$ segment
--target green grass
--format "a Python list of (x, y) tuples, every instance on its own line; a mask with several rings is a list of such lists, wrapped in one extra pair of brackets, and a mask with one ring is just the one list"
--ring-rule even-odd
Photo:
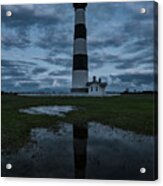
[[(143, 134), (149, 135), (153, 135), (154, 128), (153, 123), (154, 97), (151, 95), (125, 95), (117, 97), (64, 97), (23, 97), (11, 95), (2, 95), (2, 124), (1, 128), (2, 134), (2, 148), (5, 149), (8, 147), (10, 149), (14, 149), (22, 146), (29, 140), (29, 136), (31, 128), (38, 127), (56, 127), (58, 122), (67, 122), (75, 124), (93, 121), (99, 122), (103, 124), (128, 130)], [(27, 108), (33, 106), (39, 106), (42, 105), (46, 106), (51, 105), (70, 105), (79, 107), (80, 109), (75, 111), (69, 112), (66, 117), (62, 117), (42, 115), (31, 115), (19, 112), (19, 108)]]

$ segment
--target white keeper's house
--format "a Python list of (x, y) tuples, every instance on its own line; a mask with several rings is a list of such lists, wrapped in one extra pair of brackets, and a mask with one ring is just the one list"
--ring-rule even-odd
[(86, 84), (88, 88), (88, 95), (97, 96), (104, 96), (105, 94), (105, 89), (107, 85), (107, 84), (106, 82), (102, 82), (100, 77), (99, 80), (96, 80), (96, 76), (93, 76), (93, 81), (89, 82)]

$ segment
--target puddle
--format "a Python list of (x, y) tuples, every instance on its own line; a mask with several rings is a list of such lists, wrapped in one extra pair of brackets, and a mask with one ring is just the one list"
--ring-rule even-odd
[[(153, 162), (154, 164), (154, 137), (141, 135), (119, 129), (113, 128), (95, 122), (91, 122), (87, 124), (60, 124), (57, 129), (35, 128), (31, 130), (31, 140), (25, 147), (21, 148), (18, 152), (14, 152), (10, 154), (6, 154), (3, 151), (2, 158), (2, 176), (7, 176), (40, 177), (69, 178), (115, 179), (152, 179), (154, 171)], [(13, 168), (10, 170), (5, 170), (5, 163), (12, 163)], [(140, 167), (145, 167), (147, 171), (144, 175), (140, 173)]]
[(36, 107), (32, 107), (25, 109), (20, 109), (19, 112), (23, 112), (24, 113), (38, 115), (42, 114), (54, 116), (61, 116), (61, 117), (65, 116), (65, 113), (67, 113), (71, 111), (76, 110), (77, 108), (73, 106), (38, 106)]

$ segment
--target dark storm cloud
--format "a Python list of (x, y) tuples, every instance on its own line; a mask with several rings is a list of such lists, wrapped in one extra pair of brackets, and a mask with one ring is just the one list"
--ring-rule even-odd
[(46, 58), (41, 58), (37, 57), (33, 59), (38, 60), (46, 62), (48, 65), (48, 63), (52, 65), (55, 65), (59, 67), (65, 67), (69, 69), (72, 68), (72, 57), (68, 56), (64, 57), (66, 56), (59, 55), (58, 57), (58, 55), (53, 57), (50, 56)]
[[(36, 46), (37, 45), (44, 48), (45, 47), (51, 47), (50, 45), (50, 41), (54, 41), (53, 46), (58, 42), (58, 40), (54, 40), (58, 37), (53, 38), (54, 34), (56, 36), (58, 27), (59, 28), (61, 28), (61, 25), (65, 25), (66, 29), (67, 19), (69, 19), (69, 10), (68, 12), (66, 8), (71, 9), (71, 4), (67, 4), (63, 6), (61, 5), (12, 5), (14, 6), (8, 5), (2, 6), (2, 24), (4, 29), (14, 29), (15, 33), (11, 33), (13, 37), (7, 37), (3, 31), (2, 34), (3, 38), (2, 43), (2, 47), (10, 48), (13, 47), (23, 48), (28, 47), (31, 43), (35, 44), (29, 39), (30, 37), (30, 32), (32, 32), (32, 29), (37, 29), (35, 30), (37, 38), (42, 33), (43, 33), (45, 37), (40, 36), (39, 41), (36, 42)], [(13, 12), (13, 13), (12, 17), (7, 17), (6, 15), (6, 11), (9, 10)], [(65, 20), (63, 15), (63, 11), (68, 14), (66, 19)], [(60, 33), (62, 33), (62, 30), (60, 30)], [(50, 39), (48, 41), (48, 38), (52, 38)], [(59, 26), (57, 25), (60, 24)]]
[[(67, 33), (68, 31), (67, 29), (67, 32), (65, 32), (66, 28), (66, 26), (60, 30), (56, 30), (55, 26), (50, 26), (50, 28), (39, 37), (37, 43), (36, 41), (36, 46), (37, 46), (44, 49), (53, 49), (53, 50), (57, 48), (61, 50), (59, 51), (63, 51), (66, 48), (71, 48), (72, 46), (72, 37), (69, 37), (71, 36)], [(64, 31), (61, 30), (64, 29)]]
[(39, 87), (39, 83), (35, 82), (32, 82), (28, 81), (30, 82), (20, 82), (18, 88), (19, 91), (31, 91), (31, 87), (32, 89), (33, 90), (37, 90)]
[(21, 68), (26, 68), (27, 66), (30, 67), (28, 66), (33, 66), (36, 64), (34, 63), (29, 61), (15, 60), (2, 59), (1, 62), (1, 66), (4, 67), (9, 68), (7, 67), (11, 68), (10, 67), (16, 68), (23, 67)]
[[(100, 68), (106, 65), (107, 64), (112, 66), (112, 65), (116, 66), (114, 67), (119, 70), (119, 69), (123, 70), (124, 69), (130, 69), (143, 65), (151, 66), (153, 64), (154, 60), (153, 51), (150, 44), (150, 46), (148, 47), (144, 47), (141, 51), (137, 50), (135, 50), (135, 54), (137, 52), (141, 52), (137, 54), (139, 55), (134, 55), (134, 53), (132, 50), (133, 55), (115, 55), (109, 54), (109, 52), (102, 55), (98, 52), (92, 53), (91, 57), (90, 55), (89, 58), (90, 64), (90, 69), (92, 70)], [(151, 51), (151, 53), (148, 52)], [(128, 54), (130, 54), (129, 52)]]
[(27, 86), (25, 86), (25, 83), (29, 84), (27, 85), (31, 84), (31, 88), (34, 88), (34, 86), (32, 85), (36, 84), (29, 79), (32, 78), (29, 70), (36, 65), (35, 64), (35, 63), (27, 61), (16, 60), (12, 60), (4, 59), (1, 61), (2, 81), (2, 86), (3, 90), (7, 91), (9, 90), (14, 91), (18, 91), (27, 90)]
[(22, 49), (28, 47), (30, 44), (31, 43), (29, 39), (28, 39), (26, 34), (24, 35), (25, 34), (21, 34), (19, 35), (18, 33), (19, 37), (14, 35), (15, 36), (9, 37), (7, 37), (2, 40), (2, 47), (4, 47), (6, 49), (10, 49), (14, 47), (17, 48)]
[[(129, 54), (130, 53), (134, 53), (140, 51), (144, 49), (147, 49), (152, 50), (151, 47), (153, 44), (153, 37), (152, 39), (149, 35), (147, 38), (147, 36), (141, 39), (140, 38), (133, 42), (127, 44), (124, 48), (124, 50), (127, 50)], [(149, 52), (148, 53), (149, 55)]]
[(116, 90), (123, 91), (127, 88), (129, 88), (131, 90), (153, 90), (154, 88), (154, 74), (150, 73), (140, 73), (136, 72), (138, 73), (128, 73), (116, 75), (110, 75), (110, 87), (111, 85), (113, 90), (116, 86), (117, 87), (119, 88)]
[(17, 79), (23, 79), (21, 78), (26, 75), (24, 74), (26, 73), (18, 71), (18, 69), (16, 68), (8, 68), (6, 69), (2, 68), (2, 77), (9, 78), (14, 79), (12, 78)]
[(40, 83), (42, 83), (42, 86), (46, 85), (44, 86), (51, 85), (52, 85), (54, 80), (53, 78), (47, 77), (43, 79), (42, 79)]
[(57, 70), (59, 71), (54, 71), (49, 73), (50, 76), (58, 76), (71, 75), (71, 74), (70, 70)]
[(104, 53), (106, 54), (101, 55), (97, 52), (93, 53), (93, 54), (89, 56), (89, 62), (90, 60), (89, 66), (90, 70), (98, 69), (105, 65), (107, 64), (105, 63), (109, 63), (110, 64), (119, 62), (119, 60), (118, 56), (113, 55), (108, 53), (109, 54)]
[[(4, 24), (8, 27), (12, 28), (16, 28), (21, 29), (19, 28), (25, 29), (28, 27), (30, 27), (36, 25), (43, 25), (45, 26), (51, 24), (57, 24), (60, 20), (60, 18), (55, 10), (52, 10), (51, 14), (46, 12), (45, 15), (43, 9), (47, 9), (48, 12), (48, 6), (46, 5), (12, 5), (14, 6), (9, 5), (5, 5), (3, 6), (2, 7), (2, 24)], [(9, 10), (13, 12), (12, 19), (11, 18), (6, 16), (6, 11)]]
[(36, 68), (31, 72), (34, 74), (39, 74), (47, 71), (47, 69), (43, 68)]
[(21, 80), (25, 80), (29, 79), (30, 76), (29, 71), (30, 69), (36, 65), (35, 63), (27, 61), (15, 60), (2, 59), (1, 62), (2, 77), (2, 81), (8, 79), (8, 81), (14, 81), (14, 83), (18, 83), (15, 81)]
[[(107, 9), (107, 15), (102, 12), (100, 16), (104, 18), (99, 22), (93, 21), (96, 23), (92, 28), (91, 34), (88, 39), (89, 43), (90, 60), (92, 64), (91, 66), (96, 68), (100, 68), (100, 65), (104, 67), (106, 63), (111, 64), (115, 64), (116, 69), (134, 68), (135, 66), (139, 66), (143, 64), (153, 63), (153, 52), (154, 48), (153, 43), (154, 42), (153, 37), (153, 8), (152, 3), (140, 2), (138, 3), (115, 3), (101, 4), (102, 10)], [(143, 15), (139, 13), (141, 7), (145, 7), (147, 9), (147, 13)], [(119, 52), (121, 54), (117, 54), (113, 58), (114, 54), (113, 49)], [(98, 6), (97, 8), (95, 4), (94, 7), (89, 8), (98, 11)], [(109, 10), (115, 10), (113, 12)], [(136, 57), (134, 55), (137, 53)], [(97, 36), (100, 35), (100, 37)], [(128, 54), (128, 56), (125, 55)]]
[[(125, 44), (125, 45), (122, 50), (122, 53), (124, 50), (124, 55), (115, 55), (111, 54), (109, 50), (110, 46), (108, 43), (108, 47), (109, 45), (108, 52), (101, 53), (103, 52), (101, 51), (99, 51), (91, 52), (91, 56), (90, 54), (89, 59), (91, 61), (90, 65), (92, 70), (97, 68), (97, 69), (101, 67), (106, 65), (106, 63), (113, 65), (118, 69), (126, 69), (133, 68), (140, 65), (144, 64), (149, 65), (153, 64), (154, 60), (154, 48), (152, 39), (145, 39), (139, 40), (139, 39), (136, 41), (134, 41), (128, 44)], [(125, 55), (126, 54), (125, 52), (126, 50), (128, 55)], [(137, 54), (137, 55), (134, 54), (138, 53)], [(112, 48), (114, 47), (113, 45)]]
[(13, 92), (18, 90), (15, 88), (17, 87), (15, 87), (13, 82), (11, 81), (6, 80), (2, 80), (1, 85), (2, 83), (2, 91), (4, 91), (8, 92), (9, 91), (13, 91)]
[[(37, 67), (30, 71), (28, 71), (27, 65), (21, 69), (19, 65), (18, 66), (14, 65), (15, 61), (5, 60), (6, 63), (3, 62), (2, 71), (2, 86), (4, 91), (8, 91), (8, 90), (12, 91), (17, 90), (15, 91), (21, 92), (28, 91), (26, 92), (37, 91), (54, 91), (57, 87), (57, 90), (61, 90), (65, 88), (67, 89), (69, 84), (70, 87), (70, 82), (67, 78), (63, 78), (63, 74), (64, 75), (68, 74), (68, 70), (63, 70), (56, 71), (49, 73), (46, 69), (42, 68), (37, 68)], [(7, 62), (8, 64), (10, 66), (7, 66)], [(41, 74), (44, 73), (44, 75)], [(70, 76), (70, 71), (69, 73)]]
[(114, 75), (116, 76), (112, 75), (110, 76), (113, 82), (118, 78), (118, 80), (119, 78), (121, 82), (130, 83), (132, 82), (133, 83), (138, 86), (139, 85), (141, 86), (143, 84), (149, 84), (153, 82), (153, 78), (154, 78), (153, 74), (150, 73), (146, 74), (134, 73), (136, 74), (128, 74)]
[(63, 87), (68, 88), (72, 85), (70, 85), (70, 81), (68, 79), (64, 78), (58, 78), (57, 81), (58, 85), (61, 85), (58, 87), (62, 87), (65, 88)]
[(109, 38), (109, 36), (106, 38), (101, 39), (103, 38), (96, 39), (98, 38), (94, 39), (93, 39), (89, 42), (89, 46), (91, 49), (95, 49), (100, 46), (103, 48), (107, 47), (111, 47), (110, 46), (115, 48), (120, 46), (124, 43), (125, 39), (126, 38), (118, 38), (116, 35), (115, 37), (111, 36)]
[(139, 55), (133, 56), (135, 57), (131, 56), (126, 58), (121, 58), (120, 55), (118, 60), (113, 62), (114, 64), (115, 62), (115, 67), (118, 69), (122, 69), (120, 70), (127, 69), (131, 69), (139, 66), (140, 65), (144, 65), (151, 66), (153, 64), (154, 58), (153, 60), (153, 56), (151, 53), (149, 56), (148, 50), (147, 52), (143, 52), (141, 56), (141, 54)]

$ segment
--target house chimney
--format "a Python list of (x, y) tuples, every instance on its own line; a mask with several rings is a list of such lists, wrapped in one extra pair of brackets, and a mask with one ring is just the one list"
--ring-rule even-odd
[(99, 83), (101, 83), (101, 78), (99, 78)]
[(96, 82), (96, 76), (93, 76), (93, 82)]

